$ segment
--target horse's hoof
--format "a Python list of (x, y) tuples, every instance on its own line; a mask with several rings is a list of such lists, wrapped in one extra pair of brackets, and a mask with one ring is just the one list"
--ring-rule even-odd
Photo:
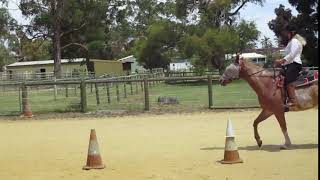
[(257, 144), (259, 147), (260, 149), (262, 145), (262, 141), (261, 140), (257, 140)]
[(285, 145), (281, 145), (280, 148), (282, 150), (286, 150), (290, 148), (290, 145), (289, 145), (283, 144)]

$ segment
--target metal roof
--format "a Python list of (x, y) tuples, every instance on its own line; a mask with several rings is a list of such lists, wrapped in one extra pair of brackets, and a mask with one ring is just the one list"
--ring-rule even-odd
[(136, 59), (133, 55), (132, 55), (125, 57), (118, 60), (116, 61), (122, 61), (122, 63), (128, 63), (126, 62), (130, 63), (134, 63)]
[(239, 56), (242, 56), (244, 58), (266, 58), (266, 56), (261, 54), (255, 53), (244, 53)]
[[(54, 60), (44, 60), (42, 61), (32, 61), (20, 62), (16, 62), (12, 64), (7, 65), (7, 67), (25, 66), (41, 65), (54, 64)], [(73, 59), (61, 59), (61, 63), (63, 64), (64, 63), (80, 63), (86, 60), (85, 58), (77, 58)]]
[[(244, 53), (240, 54), (240, 56), (246, 59), (247, 57), (247, 59), (256, 58), (266, 58), (266, 55), (260, 54), (254, 52), (252, 53)], [(225, 58), (228, 59), (232, 57), (236, 57), (236, 54), (231, 54), (233, 55), (229, 54), (225, 54)]]

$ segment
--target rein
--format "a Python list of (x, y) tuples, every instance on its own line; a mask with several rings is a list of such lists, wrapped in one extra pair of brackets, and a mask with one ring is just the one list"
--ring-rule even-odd
[[(267, 69), (263, 69), (263, 70), (258, 71), (254, 73), (248, 75), (249, 77), (257, 74), (262, 72), (266, 70)], [(276, 71), (274, 66), (272, 66), (273, 72), (273, 76), (272, 76), (274, 80), (276, 77)], [(261, 77), (272, 77), (270, 76), (258, 76)]]
[(263, 70), (258, 71), (247, 76), (249, 76), (249, 77), (262, 72), (266, 70), (267, 69), (263, 69)]

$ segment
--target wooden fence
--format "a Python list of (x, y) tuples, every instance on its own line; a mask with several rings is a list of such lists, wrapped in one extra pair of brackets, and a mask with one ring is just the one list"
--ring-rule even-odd
[[(149, 87), (161, 82), (174, 81), (178, 82), (179, 81), (187, 82), (188, 81), (198, 81), (207, 82), (208, 90), (208, 108), (212, 109), (219, 108), (225, 109), (236, 108), (255, 108), (259, 106), (255, 105), (253, 106), (233, 107), (214, 107), (213, 104), (214, 99), (212, 87), (212, 81), (220, 78), (214, 74), (210, 74), (205, 76), (190, 76), (183, 74), (186, 76), (172, 76), (166, 77), (164, 73), (157, 73), (153, 74), (140, 74), (127, 76), (106, 78), (92, 79), (88, 78), (76, 79), (45, 80), (36, 81), (26, 80), (18, 82), (0, 82), (0, 85), (4, 90), (10, 86), (18, 87), (19, 93), (19, 100), (28, 99), (28, 97), (20, 97), (28, 95), (28, 93), (22, 91), (28, 91), (28, 88), (39, 87), (54, 87), (54, 97), (56, 98), (57, 95), (56, 86), (65, 86), (65, 94), (67, 98), (68, 96), (70, 87), (73, 85), (77, 85), (80, 90), (80, 112), (87, 112), (88, 110), (87, 95), (88, 97), (87, 87), (91, 87), (91, 92), (93, 92), (93, 87), (95, 90), (95, 96), (97, 105), (101, 104), (100, 94), (98, 84), (104, 84), (106, 88), (107, 99), (107, 103), (111, 104), (110, 86), (115, 86), (116, 90), (116, 99), (119, 103), (121, 98), (120, 96), (119, 89), (123, 88), (124, 98), (133, 93), (134, 87), (133, 83), (135, 83), (136, 93), (139, 85), (139, 83), (144, 94), (144, 110), (149, 112), (150, 108), (150, 102)], [(20, 111), (23, 109), (21, 101), (20, 106)], [(119, 87), (120, 83), (122, 83), (123, 87)], [(309, 68), (314, 70), (318, 68), (316, 68)], [(77, 91), (77, 88), (74, 90)]]
[[(207, 81), (208, 85), (208, 108), (213, 108), (213, 102), (212, 83), (213, 79), (212, 75), (203, 76), (185, 77), (166, 77), (161, 73), (157, 74), (141, 75), (133, 76), (129, 76), (113, 78), (93, 79), (70, 80), (42, 81), (34, 81), (14, 82), (10, 83), (0, 84), (0, 86), (15, 86), (19, 88), (19, 96), (22, 95), (23, 96), (18, 99), (23, 100), (28, 99), (28, 89), (34, 87), (49, 87), (63, 85), (66, 89), (65, 93), (67, 98), (68, 96), (70, 86), (75, 85), (80, 86), (80, 112), (88, 112), (87, 97), (87, 91), (88, 85), (95, 88), (96, 103), (100, 105), (100, 99), (98, 84), (105, 84), (106, 86), (108, 103), (110, 103), (110, 85), (115, 85), (116, 89), (116, 94), (118, 103), (120, 101), (119, 86), (120, 83), (124, 83), (123, 84), (124, 99), (129, 93), (133, 95), (133, 90), (134, 88), (132, 84), (134, 82), (136, 83), (136, 92), (138, 88), (137, 85), (139, 83), (141, 84), (141, 88), (144, 94), (144, 110), (149, 112), (150, 108), (149, 87), (155, 86), (155, 85), (165, 81), (203, 81)], [(22, 101), (20, 103), (20, 110), (24, 109)], [(54, 91), (54, 96), (56, 97), (57, 91)]]

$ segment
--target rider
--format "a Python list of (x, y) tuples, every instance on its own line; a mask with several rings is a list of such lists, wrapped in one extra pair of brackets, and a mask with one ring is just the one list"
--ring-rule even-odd
[(303, 48), (306, 44), (306, 40), (301, 36), (297, 34), (295, 28), (292, 26), (288, 25), (285, 29), (281, 31), (281, 38), (283, 38), (285, 45), (286, 43), (285, 53), (285, 57), (284, 58), (275, 60), (275, 64), (280, 65), (281, 65), (284, 70), (285, 82), (286, 85), (289, 98), (289, 101), (287, 102), (287, 106), (295, 106), (297, 103), (295, 93), (295, 86), (293, 82), (298, 79), (299, 73), (302, 69), (302, 65), (301, 56)]

